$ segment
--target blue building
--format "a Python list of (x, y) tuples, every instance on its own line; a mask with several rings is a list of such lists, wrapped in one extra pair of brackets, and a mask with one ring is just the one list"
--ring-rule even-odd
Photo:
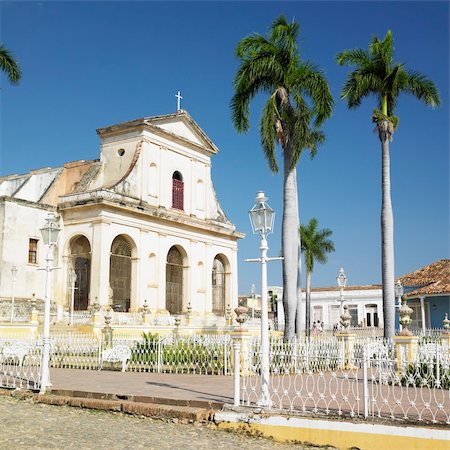
[(404, 288), (406, 296), (408, 300), (408, 304), (413, 310), (411, 329), (442, 328), (442, 322), (444, 318), (444, 314), (450, 312), (450, 259), (442, 259), (408, 274), (401, 276), (400, 280)]

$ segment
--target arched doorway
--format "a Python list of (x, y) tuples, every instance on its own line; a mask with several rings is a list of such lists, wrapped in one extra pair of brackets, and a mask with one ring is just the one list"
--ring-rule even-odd
[(125, 312), (129, 311), (131, 294), (131, 263), (132, 249), (128, 240), (123, 236), (117, 236), (114, 240), (111, 246), (110, 267), (110, 274), (109, 278), (112, 291), (112, 306), (115, 311), (120, 311)]
[(81, 310), (87, 310), (89, 302), (89, 293), (91, 264), (91, 251), (90, 244), (87, 238), (83, 236), (78, 236), (73, 239), (70, 246), (71, 267), (70, 270), (74, 270), (76, 275), (74, 294), (74, 310), (80, 311)]
[(225, 307), (226, 285), (226, 278), (225, 265), (221, 257), (219, 255), (214, 258), (212, 270), (212, 312), (219, 316), (225, 316)]
[(183, 307), (183, 301), (182, 303), (183, 295), (183, 257), (179, 249), (176, 246), (172, 246), (167, 254), (166, 269), (166, 309), (172, 314), (181, 314)]

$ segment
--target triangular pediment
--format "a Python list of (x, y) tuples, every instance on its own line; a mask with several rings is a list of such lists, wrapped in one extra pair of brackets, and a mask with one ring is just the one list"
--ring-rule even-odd
[(177, 136), (198, 146), (202, 147), (206, 150), (213, 153), (217, 153), (218, 149), (199, 126), (186, 111), (182, 110), (173, 114), (146, 118), (145, 121), (147, 124), (155, 126), (164, 131), (172, 135)]
[(186, 111), (181, 110), (176, 113), (158, 116), (147, 117), (102, 128), (97, 129), (97, 133), (103, 138), (114, 135), (123, 134), (138, 129), (142, 126), (151, 132), (159, 134), (163, 134), (170, 139), (180, 140), (186, 144), (190, 144), (207, 152), (213, 154), (217, 153), (218, 149), (205, 133)]

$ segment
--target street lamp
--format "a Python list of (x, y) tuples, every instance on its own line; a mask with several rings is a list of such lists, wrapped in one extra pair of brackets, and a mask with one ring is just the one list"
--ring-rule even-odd
[(15, 293), (15, 289), (16, 277), (18, 270), (16, 266), (12, 266), (11, 268), (12, 282), (12, 289), (11, 306), (11, 310), (10, 319), (11, 323), (13, 322), (14, 318), (14, 311)]
[(341, 267), (339, 271), (339, 273), (336, 279), (338, 285), (340, 289), (340, 300), (339, 298), (340, 304), (340, 315), (344, 314), (343, 313), (344, 293), (344, 288), (346, 287), (347, 281), (347, 277), (345, 273), (343, 268)]
[(267, 258), (267, 253), (268, 247), (266, 238), (267, 234), (273, 232), (274, 216), (274, 211), (266, 202), (267, 198), (263, 192), (258, 192), (256, 198), (256, 203), (249, 212), (252, 229), (254, 234), (259, 234), (261, 238), (260, 251), (261, 249), (261, 258), (251, 259), (247, 259), (248, 262), (261, 262), (261, 388), (262, 392), (258, 405), (265, 407), (271, 407), (272, 403), (269, 391), (269, 331), (268, 314), (267, 291), (267, 261), (283, 259), (279, 257), (273, 258)]
[[(398, 279), (396, 283), (394, 288), (395, 294), (398, 300), (398, 304), (395, 306), (398, 308), (400, 308), (402, 303), (401, 298), (402, 297), (404, 293), (404, 289), (400, 279)], [(399, 320), (399, 331), (402, 331), (402, 325)]]
[(53, 267), (53, 251), (57, 244), (57, 241), (60, 229), (57, 223), (57, 219), (53, 213), (49, 213), (46, 219), (46, 223), (42, 229), (40, 230), (43, 238), (44, 244), (48, 246), (48, 252), (46, 258), (46, 265), (44, 269), (46, 273), (45, 288), (44, 320), (43, 337), (43, 345), (41, 367), (41, 385), (40, 394), (44, 394), (47, 388), (51, 387), (49, 367), (50, 343), (50, 298), (52, 281), (51, 276), (52, 271), (57, 269)]

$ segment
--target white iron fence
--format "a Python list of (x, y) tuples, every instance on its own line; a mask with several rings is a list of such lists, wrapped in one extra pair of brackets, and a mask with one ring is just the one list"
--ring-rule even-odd
[(5, 338), (0, 338), (0, 387), (16, 389), (29, 389), (36, 390), (40, 388), (40, 373), (42, 344), (34, 340), (29, 340)]
[[(185, 337), (180, 336), (160, 337), (145, 333), (140, 337), (117, 333), (108, 344), (108, 348), (113, 348), (125, 345), (130, 351), (126, 363), (126, 370), (140, 372), (176, 373), (195, 374), (229, 375), (232, 369), (231, 358), (231, 339), (226, 335), (202, 335)], [(102, 365), (102, 354), (106, 347), (106, 343), (101, 335), (74, 333), (60, 333), (52, 335), (50, 349), (50, 367), (55, 368), (66, 368), (92, 370), (99, 370)], [(28, 378), (30, 388), (38, 384), (38, 378), (42, 344), (39, 339), (24, 341), (20, 339), (0, 339), (0, 387), (20, 387)], [(22, 376), (23, 381), (11, 381), (11, 373), (15, 370), (17, 377), (25, 371), (29, 369), (30, 377)], [(105, 369), (121, 370), (120, 360), (102, 366)]]
[[(273, 409), (322, 416), (327, 415), (385, 419), (450, 424), (450, 361), (448, 350), (437, 344), (427, 344), (420, 347), (415, 361), (408, 364), (399, 364), (393, 345), (381, 339), (356, 342), (354, 354), (349, 358), (342, 353), (342, 348), (338, 342), (331, 340), (323, 342), (317, 340), (286, 343), (281, 341), (272, 341), (270, 355), (270, 395)], [(239, 384), (234, 384), (239, 387), (238, 403), (245, 406), (258, 406), (261, 397), (260, 350), (258, 342), (252, 342), (243, 358), (244, 365), (241, 369)]]
[[(406, 364), (404, 355), (399, 355), (391, 342), (381, 338), (355, 338), (351, 355), (346, 354), (344, 347), (336, 337), (321, 336), (310, 340), (295, 340), (287, 343), (278, 338), (270, 341), (270, 395), (273, 409), (319, 416), (329, 415), (450, 424), (450, 360), (448, 350), (428, 337), (420, 338), (415, 360)], [(257, 407), (261, 395), (260, 374), (260, 342), (256, 338), (246, 342), (241, 354), (234, 352), (238, 360), (233, 360), (232, 341), (228, 335), (168, 336), (164, 337), (148, 334), (137, 336), (114, 331), (113, 336), (75, 333), (53, 333), (50, 350), (50, 365), (55, 368), (72, 368), (88, 370), (122, 370), (144, 372), (224, 375), (235, 374), (235, 404)], [(39, 382), (42, 343), (41, 338), (25, 340), (12, 335), (0, 339), (0, 387), (39, 389)], [(111, 358), (116, 348), (118, 352), (126, 346), (126, 360)]]

